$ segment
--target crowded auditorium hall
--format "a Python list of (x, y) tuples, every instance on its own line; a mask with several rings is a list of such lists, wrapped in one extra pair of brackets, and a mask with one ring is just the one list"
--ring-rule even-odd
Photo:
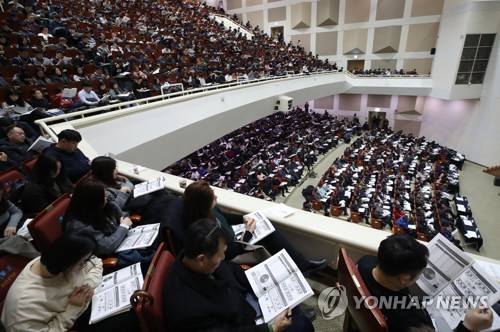
[(92, 0), (83, 4), (67, 1), (0, 0), (0, 331), (357, 331), (500, 331), (500, 254), (496, 221), (500, 211), (500, 145), (498, 88), (500, 84), (500, 0), (331, 0), (307, 1), (261, 0)]

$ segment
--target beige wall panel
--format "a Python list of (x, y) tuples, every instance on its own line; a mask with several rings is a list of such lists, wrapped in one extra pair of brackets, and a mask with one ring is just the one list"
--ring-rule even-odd
[(307, 28), (311, 27), (311, 3), (307, 2), (308, 3), (302, 3), (296, 4), (291, 6), (291, 29), (298, 29)]
[(242, 8), (242, 0), (227, 0), (227, 9), (230, 10)]
[(334, 96), (328, 96), (323, 98), (315, 100), (314, 103), (314, 108), (317, 110), (329, 109), (333, 109), (334, 105)]
[(441, 15), (443, 7), (444, 0), (414, 0), (411, 12), (412, 17), (420, 16), (437, 15)]
[(317, 33), (316, 36), (316, 53), (320, 55), (336, 55), (337, 53), (337, 32), (326, 32), (322, 33)]
[(395, 132), (402, 131), (406, 134), (412, 134), (416, 137), (420, 137), (420, 131), (421, 123), (420, 121), (402, 120), (395, 120), (394, 129), (393, 129)]
[(296, 45), (299, 40), (301, 41), (301, 45), (305, 50), (307, 53), (310, 52), (311, 47), (310, 49), (311, 34), (303, 34), (299, 35), (292, 35), (291, 38), (292, 44)]
[(405, 71), (410, 71), (415, 68), (418, 74), (423, 74), (427, 75), (431, 72), (432, 64), (432, 58), (427, 58), (429, 59), (408, 59), (404, 60), (404, 64), (403, 66)]
[(246, 6), (248, 7), (262, 4), (263, 2), (263, 0), (247, 0), (246, 2)]
[(329, 26), (338, 24), (339, 10), (339, 0), (319, 0), (317, 3), (317, 26)]
[(388, 95), (368, 95), (367, 102), (367, 106), (369, 107), (390, 108), (392, 96)]
[(352, 30), (348, 30), (344, 31), (343, 48), (342, 53), (347, 53), (353, 49), (358, 48), (364, 53), (366, 53), (367, 35), (368, 29), (356, 29)]
[(431, 48), (435, 48), (439, 27), (439, 23), (416, 24), (409, 26), (408, 39), (406, 50), (407, 52), (411, 52), (426, 51), (430, 52)]
[(350, 23), (365, 22), (369, 21), (370, 7), (370, 0), (346, 0), (345, 21), (346, 24)]
[(379, 60), (372, 60), (371, 63), (371, 69), (379, 69), (377, 68), (383, 69), (385, 68), (386, 69), (388, 68), (392, 70), (397, 69), (399, 70), (399, 68), (396, 68), (397, 62), (397, 60), (395, 59), (388, 59), (386, 60), (383, 59)]
[(283, 0), (269, 0), (267, 2), (269, 3), (281, 1)]
[(373, 51), (375, 53), (396, 53), (399, 48), (399, 44), (401, 33), (401, 26), (387, 26), (385, 27), (375, 28), (374, 34)]
[(405, 1), (399, 0), (378, 0), (377, 5), (377, 9), (376, 20), (398, 19), (403, 17)]
[(278, 8), (272, 8), (268, 10), (268, 22), (282, 21), (286, 20), (286, 7), (280, 7)]
[(255, 28), (257, 25), (262, 31), (263, 25), (264, 27), (263, 11), (253, 11), (255, 12), (251, 12), (247, 13), (247, 17), (248, 21), (250, 21), (252, 27)]
[(397, 107), (398, 113), (401, 112), (405, 112), (411, 110), (415, 110), (416, 98), (415, 96), (399, 96), (398, 98), (398, 102)]
[(339, 110), (348, 111), (360, 111), (361, 107), (361, 95), (359, 94), (343, 94), (339, 95)]

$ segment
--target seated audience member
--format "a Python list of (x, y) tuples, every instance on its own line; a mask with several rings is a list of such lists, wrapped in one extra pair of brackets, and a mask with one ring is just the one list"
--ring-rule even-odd
[(41, 90), (34, 87), (31, 91), (31, 97), (32, 95), (30, 102), (31, 106), (35, 108), (42, 108), (44, 111), (53, 108), (49, 100), (45, 98)]
[(115, 80), (110, 80), (109, 82), (110, 88), (108, 92), (112, 100), (113, 99), (118, 100), (121, 102), (130, 101), (130, 100), (134, 100), (134, 95), (120, 88), (118, 82)]
[[(217, 205), (217, 197), (208, 182), (201, 180), (192, 183), (184, 190), (184, 200), (183, 221), (186, 228), (192, 223), (199, 219), (208, 218), (214, 220), (218, 220), (222, 225), (228, 236), (228, 247), (226, 253), (226, 260), (231, 260), (237, 256), (244, 253), (244, 247), (235, 241), (235, 235), (231, 225), (245, 223), (245, 232), (241, 241), (247, 242), (252, 238), (255, 227), (255, 220), (247, 216), (222, 212)], [(277, 230), (257, 243), (263, 245), (272, 255), (285, 248), (288, 253), (305, 276), (326, 267), (327, 261), (323, 259), (316, 261), (306, 259), (302, 254), (298, 252), (288, 240)]]
[(218, 222), (208, 219), (202, 219), (191, 224), (186, 233), (185, 249), (176, 259), (169, 273), (164, 289), (164, 297), (163, 310), (167, 330), (172, 331), (232, 330), (237, 331), (272, 331), (276, 332), (285, 331), (315, 331), (309, 319), (302, 315), (298, 307), (284, 311), (276, 317), (272, 324), (265, 324), (255, 325), (257, 312), (247, 299), (251, 298), (255, 304), (255, 298), (247, 278), (241, 267), (224, 260), (228, 240), (227, 233)]
[(66, 85), (69, 83), (69, 79), (67, 75), (58, 67), (55, 67), (54, 70), (54, 74), (52, 77), (52, 81), (55, 83), (61, 83)]
[(38, 68), (36, 71), (35, 76), (35, 80), (36, 84), (44, 87), (48, 84), (52, 84), (53, 82), (49, 77), (45, 75), (45, 70), (42, 68)]
[(17, 229), (20, 222), (22, 218), (22, 211), (17, 207), (8, 199), (3, 183), (0, 183), (0, 230), (4, 229), (3, 230), (3, 237), (7, 237), (16, 234)]
[[(23, 116), (23, 119), (36, 126), (34, 123), (35, 120), (51, 116), (59, 115), (63, 115), (65, 113), (61, 110), (55, 110), (51, 102), (46, 98), (44, 96), (41, 90), (35, 88), (31, 90), (31, 94), (32, 98), (31, 97), (30, 103), (32, 107), (36, 108), (36, 111), (32, 112), (27, 118), (27, 115)], [(45, 111), (52, 110), (49, 112)]]
[[(398, 298), (401, 302), (401, 308), (388, 309), (382, 308), (382, 312), (386, 319), (390, 331), (404, 331), (408, 329), (423, 326), (433, 327), (432, 319), (425, 310), (409, 304), (412, 298), (408, 287), (414, 284), (427, 265), (429, 254), (428, 248), (407, 234), (394, 234), (381, 242), (376, 257), (370, 255), (362, 257), (357, 264), (360, 273), (371, 295), (377, 298), (383, 297), (388, 298)], [(455, 330), (461, 332), (485, 330), (492, 325), (493, 315), (491, 309), (477, 308), (469, 310), (465, 316), (464, 321), (459, 324)]]
[(133, 197), (134, 186), (130, 180), (123, 176), (118, 175), (117, 164), (115, 160), (106, 156), (99, 156), (92, 160), (91, 167), (92, 174), (94, 179), (104, 184), (106, 188), (107, 199), (115, 202), (120, 209), (134, 214), (141, 214), (141, 223), (154, 223), (159, 222), (164, 210), (163, 202), (167, 195), (165, 191), (158, 191), (138, 197)]
[(73, 80), (76, 81), (88, 81), (89, 79), (89, 77), (85, 75), (83, 68), (84, 67), (79, 66), (76, 68), (76, 72), (73, 76)]
[(91, 180), (78, 185), (75, 189), (69, 205), (64, 217), (62, 226), (64, 231), (77, 230), (88, 232), (99, 243), (95, 254), (104, 256), (112, 254), (125, 238), (132, 223), (129, 217), (122, 214), (121, 210), (116, 207), (113, 202), (107, 202), (105, 188), (102, 184), (93, 180)]
[(32, 141), (26, 137), (23, 129), (16, 126), (12, 126), (7, 129), (6, 133), (7, 137), (0, 140), (0, 150), (6, 153), (8, 157), (7, 162), (13, 167), (17, 167), (25, 160), (34, 156), (39, 152), (32, 150), (28, 150), (32, 143)]
[(7, 131), (11, 126), (15, 126), (20, 128), (24, 130), (25, 134), (26, 137), (31, 140), (34, 141), (40, 136), (38, 132), (32, 127), (27, 123), (23, 121), (14, 121), (12, 118), (4, 116), (0, 118), (0, 136), (5, 139)]
[(78, 96), (83, 105), (85, 105), (89, 107), (96, 107), (101, 106), (106, 104), (107, 100), (106, 98), (99, 98), (99, 96), (93, 91), (92, 90), (92, 82), (88, 81), (84, 81), (83, 84), (83, 89), (78, 92)]
[(22, 115), (32, 110), (32, 106), (26, 102), (24, 100), (17, 90), (13, 89), (8, 89), (5, 94), (5, 100), (2, 104), (2, 115), (7, 115), (16, 120)]
[(62, 163), (54, 157), (43, 153), (39, 157), (27, 181), (27, 183), (22, 193), (22, 208), (25, 214), (32, 215), (41, 211), (63, 194), (71, 191), (73, 186), (69, 179), (66, 177), (65, 170), (62, 166)]
[(82, 139), (81, 135), (77, 131), (70, 129), (65, 129), (58, 134), (58, 142), (55, 144), (47, 148), (42, 152), (45, 154), (54, 156), (58, 160), (60, 160), (65, 168), (66, 174), (70, 181), (75, 184), (77, 181), (90, 171), (90, 161), (78, 147), (78, 144)]
[(89, 325), (90, 303), (95, 289), (101, 282), (103, 270), (101, 260), (92, 255), (97, 245), (90, 235), (71, 232), (63, 235), (55, 241), (36, 258), (27, 265), (17, 278), (7, 293), (1, 319), (7, 331), (67, 331), (73, 327), (79, 331), (104, 331), (114, 330), (139, 331), (137, 318), (132, 311), (108, 318), (93, 325)]
[(105, 97), (108, 97), (109, 95), (108, 91), (106, 87), (106, 82), (102, 80), (101, 79), (98, 83), (98, 89), (99, 90), (95, 91), (99, 98), (101, 99)]

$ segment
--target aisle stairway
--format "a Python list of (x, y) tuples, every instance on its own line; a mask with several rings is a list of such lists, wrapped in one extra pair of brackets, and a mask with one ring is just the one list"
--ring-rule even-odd
[(485, 169), (482, 171), (484, 172), (491, 175), (495, 176), (500, 175), (500, 165), (496, 165)]

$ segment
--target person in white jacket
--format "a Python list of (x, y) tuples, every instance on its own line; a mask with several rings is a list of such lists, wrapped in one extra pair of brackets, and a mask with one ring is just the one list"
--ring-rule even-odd
[(75, 233), (67, 233), (59, 238), (42, 253), (41, 257), (36, 258), (29, 263), (20, 274), (9, 290), (2, 313), (1, 319), (8, 331), (65, 331), (72, 327), (79, 316), (86, 310), (93, 295), (94, 288), (98, 286), (101, 280), (103, 270), (101, 260), (91, 255), (97, 244), (91, 236)]

